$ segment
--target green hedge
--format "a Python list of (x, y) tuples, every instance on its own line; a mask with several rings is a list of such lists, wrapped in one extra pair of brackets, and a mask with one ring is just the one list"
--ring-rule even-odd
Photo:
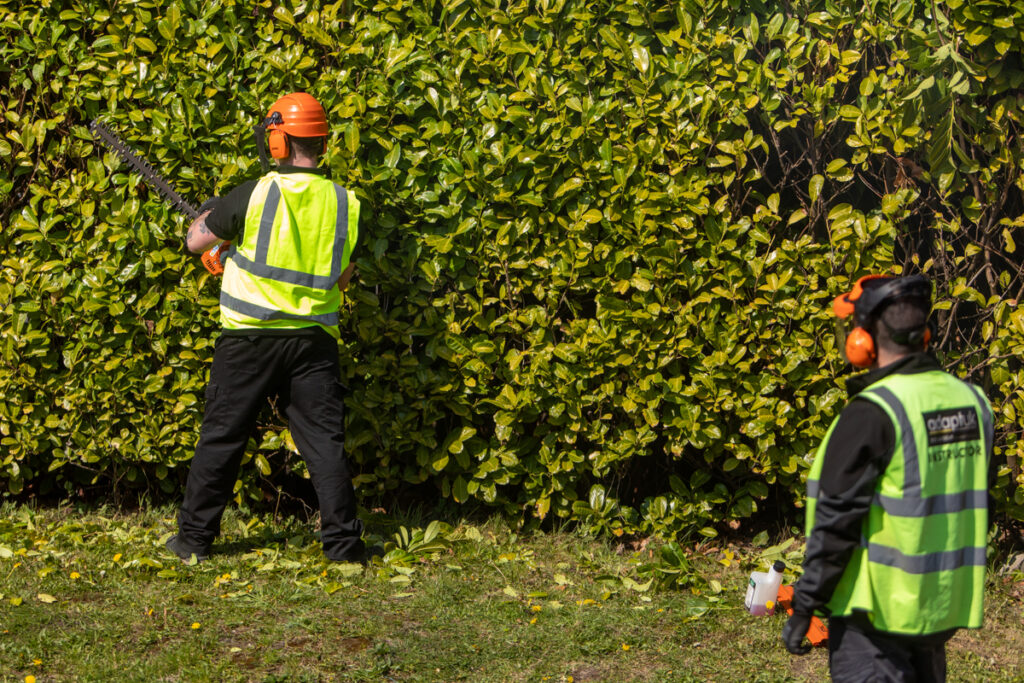
[[(235, 2), (231, 0), (68, 1), (29, 9), (0, 0), (0, 72), (4, 126), (0, 146), (0, 306), (0, 479), (7, 495), (102, 489), (177, 492), (197, 437), (216, 324), (217, 285), (182, 247), (183, 224), (125, 166), (93, 144), (85, 124), (97, 116), (120, 133), (196, 203), (259, 173), (250, 128), (280, 94), (302, 88), (322, 100), (332, 122), (329, 161), (335, 179), (355, 189), (366, 208), (359, 276), (345, 303), (341, 357), (348, 391), (347, 444), (364, 501), (389, 500), (402, 493), (488, 505), (535, 519), (575, 519), (595, 531), (674, 534), (749, 518), (766, 506), (799, 507), (807, 459), (845, 399), (828, 310), (831, 298), (867, 271), (924, 270), (939, 284), (939, 351), (946, 365), (984, 385), (998, 412), (1001, 504), (1016, 519), (1024, 518), (1020, 413), (1024, 413), (1024, 316), (1015, 305), (1024, 284), (1015, 243), (1023, 220), (1019, 99), (1024, 9), (1009, 2), (939, 3), (902, 1), (761, 3), (429, 0)], [(280, 417), (267, 414), (244, 468), (238, 496), (259, 496), (261, 479), (303, 469)]]

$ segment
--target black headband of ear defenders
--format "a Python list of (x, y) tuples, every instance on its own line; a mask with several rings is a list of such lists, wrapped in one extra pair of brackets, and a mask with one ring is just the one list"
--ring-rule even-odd
[[(910, 276), (879, 280), (879, 284), (871, 287), (870, 280), (855, 303), (855, 315), (858, 325), (863, 327), (879, 312), (885, 303), (900, 299), (916, 299), (924, 302), (926, 306), (930, 303), (932, 287), (929, 279), (923, 275)], [(922, 342), (927, 325), (908, 328), (894, 328), (883, 320), (879, 320), (886, 326), (893, 341), (899, 345), (916, 346)]]

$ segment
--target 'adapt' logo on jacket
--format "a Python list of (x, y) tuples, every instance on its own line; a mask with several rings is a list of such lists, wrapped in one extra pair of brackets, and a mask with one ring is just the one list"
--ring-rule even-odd
[(967, 407), (953, 409), (929, 412), (922, 415), (928, 432), (928, 443), (930, 447), (954, 443), (977, 440), (981, 437), (976, 413), (973, 408)]

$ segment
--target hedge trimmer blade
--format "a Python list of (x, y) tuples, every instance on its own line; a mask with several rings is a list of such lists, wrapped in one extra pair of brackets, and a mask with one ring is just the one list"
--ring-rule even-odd
[(177, 193), (169, 183), (161, 178), (157, 172), (145, 161), (134, 154), (128, 146), (115, 134), (110, 131), (102, 124), (97, 119), (90, 123), (89, 127), (94, 136), (138, 173), (170, 204), (172, 209), (194, 219), (199, 215), (199, 211)]

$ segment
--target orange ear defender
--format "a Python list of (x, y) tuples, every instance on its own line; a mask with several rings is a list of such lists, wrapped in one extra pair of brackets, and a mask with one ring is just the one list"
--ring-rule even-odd
[[(873, 338), (867, 330), (860, 326), (856, 326), (846, 336), (844, 351), (846, 359), (857, 368), (869, 368), (877, 356)], [(856, 306), (864, 291), (864, 284), (868, 281), (887, 277), (882, 275), (866, 275), (857, 280), (852, 290), (835, 298), (832, 305), (833, 313), (839, 318), (845, 318), (856, 313)]]
[(856, 327), (848, 334), (845, 344), (845, 354), (850, 363), (858, 368), (869, 368), (877, 357), (873, 338), (867, 330), (861, 327)]
[(286, 159), (290, 153), (288, 139), (288, 135), (282, 130), (269, 130), (267, 141), (269, 153), (273, 159)]

